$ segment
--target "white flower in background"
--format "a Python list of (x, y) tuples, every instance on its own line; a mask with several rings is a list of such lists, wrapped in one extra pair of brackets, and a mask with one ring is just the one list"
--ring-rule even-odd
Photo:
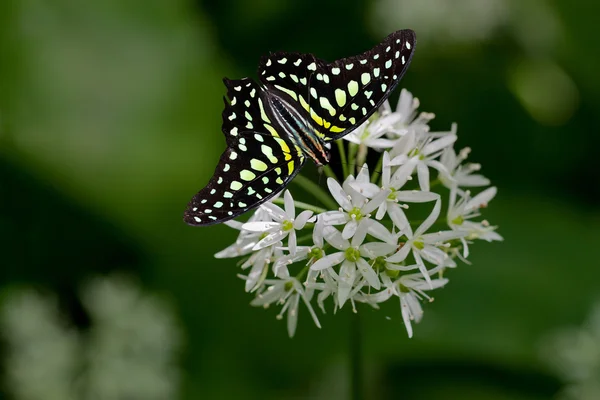
[(41, 294), (34, 290), (21, 288), (3, 296), (0, 311), (0, 325), (6, 352), (3, 394), (15, 399), (73, 400), (80, 399), (134, 399), (157, 400), (179, 398), (180, 370), (178, 359), (182, 340), (182, 335), (173, 310), (164, 298), (149, 294), (132, 281), (121, 277), (95, 278), (82, 288), (80, 297), (90, 320), (90, 325), (83, 334), (68, 322), (66, 316), (61, 314), (54, 296)]
[(566, 384), (557, 398), (564, 400), (595, 400), (600, 398), (600, 301), (594, 305), (586, 322), (578, 327), (563, 328), (547, 336), (542, 342), (540, 348), (540, 354), (543, 360), (550, 365)]
[(343, 188), (334, 178), (328, 178), (327, 184), (331, 194), (336, 201), (340, 206), (339, 211), (328, 211), (322, 215), (325, 225), (338, 225), (345, 224), (342, 233), (343, 239), (350, 239), (356, 232), (360, 224), (365, 225), (371, 234), (383, 240), (392, 240), (391, 236), (385, 227), (376, 221), (370, 219), (370, 213), (379, 207), (385, 200), (389, 192), (383, 191), (370, 200), (352, 188), (350, 184), (368, 182), (369, 178), (368, 169), (365, 165), (355, 180), (351, 175), (345, 182)]
[[(314, 300), (323, 313), (332, 305), (334, 313), (348, 303), (354, 312), (358, 312), (357, 303), (365, 303), (375, 308), (395, 296), (399, 298), (403, 321), (409, 336), (413, 335), (412, 321), (419, 322), (423, 315), (422, 301), (432, 301), (429, 292), (445, 286), (449, 280), (441, 275), (447, 268), (456, 268), (458, 259), (468, 263), (470, 241), (477, 239), (492, 241), (503, 240), (485, 220), (476, 221), (487, 204), (496, 194), (496, 187), (488, 187), (489, 181), (478, 173), (481, 165), (464, 162), (469, 152), (468, 148), (456, 154), (452, 146), (457, 139), (456, 123), (449, 132), (431, 132), (428, 123), (435, 116), (431, 113), (418, 113), (419, 101), (404, 89), (394, 111), (387, 100), (366, 123), (344, 138), (353, 144), (339, 147), (349, 150), (346, 159), (352, 172), (361, 164), (357, 174), (334, 179), (332, 170), (327, 170), (327, 191), (319, 185), (311, 184), (304, 179), (296, 182), (327, 207), (294, 201), (289, 191), (284, 192), (284, 207), (278, 207), (272, 199), (259, 207), (246, 223), (232, 221), (226, 224), (240, 231), (235, 244), (216, 254), (218, 258), (242, 256), (241, 267), (248, 274), (239, 276), (245, 280), (245, 289), (257, 295), (251, 305), (267, 307), (272, 304), (282, 305), (278, 318), (287, 314), (288, 335), (295, 335), (300, 301), (305, 303), (317, 327), (321, 327), (311, 304)], [(371, 176), (367, 163), (362, 163), (374, 149), (380, 158), (381, 171), (375, 170)], [(474, 197), (463, 188), (481, 187), (481, 191)], [(432, 202), (433, 208), (423, 222), (423, 212)], [(432, 182), (430, 167), (437, 171), (438, 179)], [(304, 210), (296, 216), (296, 209)]]
[(409, 224), (404, 232), (407, 240), (397, 253), (387, 258), (388, 262), (396, 263), (404, 261), (412, 251), (416, 264), (427, 282), (431, 284), (430, 275), (423, 260), (425, 260), (437, 266), (442, 266), (447, 258), (447, 253), (441, 249), (449, 246), (445, 243), (450, 240), (457, 239), (466, 235), (466, 233), (458, 231), (440, 231), (433, 233), (425, 233), (435, 222), (440, 214), (441, 206), (441, 200), (439, 196), (431, 213), (421, 225), (413, 232)]
[(468, 147), (462, 149), (457, 155), (452, 147), (446, 147), (441, 156), (440, 161), (446, 169), (448, 174), (439, 173), (439, 178), (443, 185), (450, 189), (457, 187), (478, 187), (490, 185), (490, 181), (482, 175), (473, 173), (481, 170), (481, 165), (477, 163), (471, 163), (463, 164), (471, 151)]
[(259, 241), (253, 248), (253, 250), (259, 250), (279, 242), (289, 235), (288, 243), (290, 254), (294, 255), (296, 251), (296, 230), (302, 230), (314, 212), (308, 210), (302, 211), (296, 218), (294, 202), (289, 190), (286, 190), (284, 194), (285, 211), (273, 203), (266, 203), (261, 206), (271, 217), (273, 221), (252, 221), (242, 225), (242, 229), (250, 232), (259, 233), (266, 233), (266, 236)]
[(350, 293), (358, 282), (362, 287), (361, 279), (356, 278), (362, 277), (372, 287), (376, 289), (380, 289), (380, 282), (377, 274), (369, 264), (362, 256), (361, 251), (364, 252), (362, 244), (366, 237), (367, 233), (367, 225), (361, 224), (352, 238), (351, 242), (346, 239), (336, 230), (330, 234), (325, 238), (332, 246), (341, 251), (330, 254), (320, 259), (311, 266), (312, 270), (319, 271), (325, 269), (329, 269), (337, 265), (341, 264), (338, 276), (337, 300), (341, 308), (348, 298)]
[(300, 299), (302, 299), (308, 309), (311, 316), (316, 326), (321, 327), (318, 319), (309, 301), (306, 296), (303, 288), (299, 281), (294, 278), (287, 277), (287, 279), (275, 280), (265, 280), (267, 287), (263, 292), (259, 293), (255, 299), (251, 303), (251, 305), (267, 307), (274, 303), (284, 305), (278, 315), (280, 320), (287, 311), (287, 327), (289, 336), (293, 337), (296, 330)]

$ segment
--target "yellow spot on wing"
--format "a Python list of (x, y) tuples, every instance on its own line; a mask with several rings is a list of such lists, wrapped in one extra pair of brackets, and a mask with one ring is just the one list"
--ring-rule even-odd
[(323, 119), (316, 114), (311, 108), (310, 110), (310, 114), (314, 121), (318, 124), (322, 126), (323, 126)]
[(333, 132), (337, 133), (342, 132), (346, 129), (335, 126), (331, 126), (330, 131)]
[(264, 124), (265, 128), (270, 132), (272, 136), (278, 138), (279, 136), (279, 135), (275, 129), (270, 125), (266, 124)]
[(281, 148), (284, 153), (290, 153), (290, 149), (288, 145), (283, 139), (277, 138), (276, 140), (278, 144), (279, 144)]
[(288, 163), (288, 175), (292, 175), (292, 174), (294, 170), (294, 162), (293, 160)]
[(295, 100), (298, 100), (297, 95), (294, 91), (291, 90), (278, 85), (273, 85), (278, 89), (286, 93), (290, 96)]
[(258, 102), (259, 106), (261, 115), (261, 117), (265, 122), (270, 123), (272, 123), (271, 122), (267, 116), (264, 109), (263, 104), (260, 98), (259, 97)]
[(301, 95), (299, 95), (299, 99), (300, 103), (305, 110), (308, 111), (309, 111), (309, 106), (308, 104)]

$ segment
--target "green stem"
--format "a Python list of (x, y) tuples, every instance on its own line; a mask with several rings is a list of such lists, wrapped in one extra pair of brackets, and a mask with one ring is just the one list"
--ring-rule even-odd
[(358, 146), (354, 143), (350, 142), (349, 145), (349, 149), (348, 154), (349, 152), (348, 159), (348, 163), (350, 167), (351, 168), (349, 172), (353, 175), (354, 175), (356, 164), (356, 155), (358, 150)]
[(348, 165), (346, 155), (346, 151), (342, 140), (337, 140), (337, 144), (340, 156), (340, 161), (342, 165), (342, 169), (344, 177), (348, 177)]
[(378, 162), (375, 167), (375, 168), (372, 173), (371, 180), (372, 183), (377, 183), (379, 178), (382, 176), (383, 153), (381, 153)]
[(362, 344), (362, 336), (360, 318), (358, 313), (351, 315), (352, 323), (350, 335), (351, 374), (351, 378), (352, 392), (351, 396), (352, 400), (361, 400), (364, 398), (363, 375)]
[(309, 268), (308, 266), (305, 266), (296, 277), (297, 280), (300, 281), (302, 280), (307, 273)]
[[(322, 213), (327, 211), (326, 209), (322, 208), (303, 202), (298, 201), (294, 201), (294, 205), (298, 208), (299, 208), (312, 211), (316, 213)], [(281, 204), (283, 205), (285, 204), (285, 200), (281, 198), (276, 198), (273, 202), (277, 204)]]
[(326, 165), (322, 167), (322, 169), (326, 176), (337, 180), (337, 177), (330, 166), (331, 165)]
[(336, 210), (339, 206), (335, 202), (329, 195), (328, 193), (324, 191), (321, 187), (302, 175), (298, 175), (291, 181), (303, 188), (309, 193), (310, 193), (329, 209)]

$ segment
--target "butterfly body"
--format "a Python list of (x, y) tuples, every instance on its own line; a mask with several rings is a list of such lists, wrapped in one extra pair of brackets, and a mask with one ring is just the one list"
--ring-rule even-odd
[(279, 52), (263, 57), (259, 65), (259, 75), (262, 86), (249, 78), (237, 80), (223, 79), (228, 91), (223, 114), (223, 130), (228, 144), (209, 183), (192, 198), (184, 215), (184, 222), (197, 226), (210, 225), (231, 219), (263, 203), (281, 191), (299, 171), (308, 158), (318, 166), (326, 165), (330, 159), (330, 142), (346, 135), (366, 121), (389, 96), (405, 72), (411, 60), (416, 42), (415, 33), (410, 30), (401, 30), (391, 34), (377, 46), (362, 54), (328, 63), (308, 54)]

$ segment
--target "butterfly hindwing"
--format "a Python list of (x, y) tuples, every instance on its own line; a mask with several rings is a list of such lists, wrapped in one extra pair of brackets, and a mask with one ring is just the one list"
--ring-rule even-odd
[(411, 60), (416, 44), (416, 36), (412, 30), (401, 30), (393, 33), (372, 49), (359, 55), (338, 60), (331, 63), (327, 63), (308, 54), (290, 53), (275, 53), (262, 59), (259, 68), (259, 75), (262, 83), (271, 90), (279, 90), (289, 94), (310, 116), (309, 120), (325, 135), (326, 140), (334, 140), (347, 134), (367, 120), (389, 96), (404, 74)]
[(184, 221), (191, 225), (209, 225), (219, 223), (233, 218), (263, 203), (281, 191), (302, 167), (305, 157), (290, 149), (289, 144), (284, 139), (265, 133), (246, 131), (240, 134), (229, 146), (222, 155), (213, 176), (205, 188), (196, 194), (189, 203), (184, 215)]

